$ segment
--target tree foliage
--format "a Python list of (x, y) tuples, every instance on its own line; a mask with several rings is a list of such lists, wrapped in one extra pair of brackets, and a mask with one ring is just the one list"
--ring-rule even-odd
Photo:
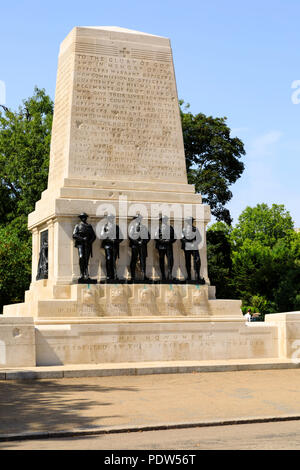
[(258, 241), (263, 245), (273, 247), (278, 241), (286, 238), (293, 234), (294, 223), (288, 211), (286, 211), (284, 205), (273, 204), (270, 209), (267, 204), (258, 204), (255, 208), (248, 207), (243, 211), (238, 220), (238, 224), (233, 232), (234, 243), (238, 249), (245, 239)]
[(196, 191), (201, 193), (203, 198), (203, 202), (210, 205), (212, 213), (218, 221), (223, 221), (230, 225), (232, 220), (229, 211), (225, 206), (233, 196), (229, 188), (242, 174), (244, 170), (244, 164), (240, 159), (245, 153), (244, 146), (242, 142), (239, 138), (230, 136), (230, 129), (226, 123), (226, 117), (220, 118), (214, 118), (201, 113), (194, 115), (188, 111), (188, 105), (183, 110), (183, 101), (181, 101), (181, 117), (186, 160), (186, 164), (189, 183), (194, 184)]
[(232, 274), (231, 241), (230, 238), (232, 230), (230, 226), (222, 222), (217, 222), (210, 227), (207, 232), (207, 256), (209, 271), (209, 275), (211, 282), (216, 288), (218, 298), (232, 298), (233, 294), (232, 284), (231, 286)]
[(53, 112), (53, 103), (43, 90), (35, 88), (33, 96), (24, 101), (16, 113), (4, 107), (0, 113), (0, 304), (6, 304), (22, 300), (26, 289), (30, 281), (31, 261), (31, 236), (27, 229), (27, 216), (34, 208), (35, 202), (40, 199), (41, 193), (47, 185), (51, 132)]
[(33, 210), (35, 202), (39, 199), (42, 191), (46, 188), (47, 182), (53, 109), (53, 103), (43, 90), (35, 88), (34, 95), (23, 102), (23, 106), (16, 112), (8, 110), (0, 114), (0, 172), (1, 224), (11, 220), (17, 216), (27, 214)]
[(31, 239), (28, 235), (26, 227), (27, 218), (20, 216), (5, 226), (0, 226), (0, 313), (3, 305), (22, 301), (25, 291), (30, 283), (31, 267)]
[[(292, 218), (282, 205), (273, 204), (270, 208), (265, 204), (258, 204), (255, 208), (247, 207), (242, 213), (235, 228), (226, 227), (224, 223), (223, 231), (229, 243), (229, 248), (216, 244), (210, 234), (220, 231), (220, 224), (215, 224), (208, 230), (208, 259), (211, 282), (218, 284), (221, 280), (218, 276), (218, 268), (211, 264), (218, 261), (224, 271), (224, 254), (230, 252), (231, 266), (227, 263), (227, 269), (224, 276), (224, 284), (221, 289), (233, 297), (242, 299), (244, 305), (252, 306), (262, 313), (292, 311), (300, 309), (300, 234), (294, 231)], [(218, 256), (210, 257), (213, 250), (217, 252)], [(213, 247), (209, 246), (213, 242)]]

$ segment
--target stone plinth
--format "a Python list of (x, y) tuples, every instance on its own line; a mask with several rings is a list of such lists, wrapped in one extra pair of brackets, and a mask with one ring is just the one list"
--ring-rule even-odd
[(71, 322), (46, 322), (38, 321), (36, 325), (37, 335), (37, 365), (44, 365), (129, 362), (140, 361), (212, 360), (267, 358), (273, 358), (278, 356), (277, 328), (262, 326), (249, 329), (242, 320), (236, 320), (207, 322), (195, 319), (176, 319), (172, 318), (160, 319), (129, 319), (108, 320), (91, 321), (91, 322), (75, 320)]
[(35, 329), (34, 326), (33, 318), (13, 318), (0, 316), (0, 365), (8, 367), (21, 366), (32, 366), (36, 365)]
[(109, 317), (142, 317), (149, 316), (153, 317), (168, 316), (191, 317), (195, 316), (208, 320), (215, 318), (234, 319), (242, 320), (241, 307), (241, 300), (215, 300), (214, 291), (210, 286), (193, 284), (155, 284), (135, 283), (93, 284), (89, 285), (81, 284), (50, 286), (50, 281), (42, 280), (35, 283), (33, 288), (25, 293), (25, 302), (4, 307), (4, 315), (20, 317), (29, 316), (38, 319), (88, 318)]
[(83, 317), (79, 316), (42, 318), (4, 317), (0, 319), (0, 362), (3, 367), (12, 367), (42, 365), (82, 364), (128, 362), (203, 360), (261, 359), (268, 358), (275, 360), (289, 359), (293, 362), (299, 362), (300, 325), (300, 312), (267, 315), (265, 323), (245, 323), (244, 319), (238, 316), (236, 312), (223, 317), (202, 315), (191, 317), (178, 316), (118, 317)]

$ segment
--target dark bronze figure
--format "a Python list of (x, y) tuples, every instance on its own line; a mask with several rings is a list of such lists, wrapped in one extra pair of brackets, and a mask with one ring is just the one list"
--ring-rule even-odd
[(48, 230), (46, 230), (41, 233), (41, 250), (40, 248), (38, 267), (37, 273), (36, 280), (44, 279), (48, 279)]
[(83, 213), (78, 216), (81, 221), (75, 227), (73, 233), (73, 238), (75, 241), (75, 245), (78, 249), (80, 271), (81, 275), (77, 282), (82, 283), (92, 283), (97, 281), (89, 279), (88, 265), (90, 257), (92, 257), (92, 245), (96, 238), (96, 236), (92, 226), (87, 223), (88, 214)]
[(162, 280), (166, 280), (165, 269), (165, 256), (167, 259), (168, 274), (167, 279), (169, 280), (173, 280), (172, 273), (174, 263), (173, 252), (173, 244), (176, 240), (175, 241), (174, 231), (173, 227), (167, 223), (169, 217), (161, 216), (159, 220), (159, 226), (157, 231), (155, 234), (155, 241), (156, 248), (159, 253), (159, 263), (161, 272), (161, 276)]
[(117, 275), (116, 262), (119, 257), (119, 246), (122, 241), (120, 238), (120, 231), (119, 227), (115, 221), (115, 215), (110, 214), (106, 217), (107, 221), (101, 231), (100, 238), (103, 240), (101, 246), (105, 249), (106, 264), (107, 280), (117, 280)]
[(150, 239), (150, 235), (146, 226), (142, 224), (142, 217), (139, 213), (133, 220), (130, 224), (128, 229), (129, 241), (129, 246), (131, 247), (132, 253), (131, 261), (130, 265), (131, 279), (135, 281), (136, 277), (135, 274), (137, 262), (139, 258), (143, 280), (148, 280), (146, 276), (146, 267), (147, 249), (147, 245)]
[(185, 224), (182, 232), (181, 247), (184, 251), (185, 257), (185, 261), (187, 273), (187, 280), (192, 280), (191, 271), (191, 258), (193, 258), (194, 269), (195, 273), (195, 280), (202, 284), (206, 283), (200, 275), (201, 261), (198, 246), (201, 238), (199, 230), (194, 226), (194, 221), (193, 217), (190, 217), (185, 220)]

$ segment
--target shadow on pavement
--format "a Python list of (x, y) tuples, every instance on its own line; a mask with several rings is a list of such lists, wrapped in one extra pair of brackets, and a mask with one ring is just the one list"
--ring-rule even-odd
[(119, 418), (119, 415), (108, 416), (104, 411), (104, 407), (115, 404), (105, 400), (105, 394), (116, 391), (122, 400), (122, 392), (135, 392), (139, 390), (135, 387), (107, 387), (96, 384), (79, 384), (56, 380), (45, 380), (19, 381), (0, 381), (0, 434), (47, 431), (70, 430), (77, 428), (87, 428), (101, 425), (101, 420), (109, 418)]

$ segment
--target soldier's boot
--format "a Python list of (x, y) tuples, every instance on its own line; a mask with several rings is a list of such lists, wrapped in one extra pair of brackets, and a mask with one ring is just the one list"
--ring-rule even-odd
[(205, 281), (200, 275), (201, 261), (199, 255), (194, 260), (194, 265), (196, 281), (202, 284), (205, 284)]
[(85, 263), (83, 258), (79, 258), (80, 274), (80, 279), (84, 279), (85, 277)]
[(135, 280), (135, 266), (131, 266), (133, 265), (131, 263), (130, 268), (131, 280)]

